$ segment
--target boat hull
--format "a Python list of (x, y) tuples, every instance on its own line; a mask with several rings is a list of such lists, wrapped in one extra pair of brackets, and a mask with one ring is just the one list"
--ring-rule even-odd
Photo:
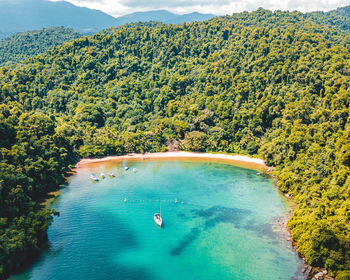
[(97, 182), (101, 180), (95, 176), (91, 175), (90, 178), (92, 181)]
[(160, 227), (162, 227), (162, 219), (158, 213), (156, 214), (154, 214), (154, 220), (156, 224)]

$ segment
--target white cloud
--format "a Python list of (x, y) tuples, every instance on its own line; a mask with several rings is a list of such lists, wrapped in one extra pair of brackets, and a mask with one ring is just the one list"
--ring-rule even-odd
[[(172, 12), (181, 14), (193, 12), (210, 13), (221, 15), (231, 14), (235, 12), (248, 11), (255, 10), (260, 7), (272, 10), (296, 10), (306, 12), (320, 10), (325, 11), (350, 4), (350, 0), (191, 0), (166, 0), (168, 1), (160, 0), (65, 0), (78, 6), (101, 10), (113, 16), (119, 16), (138, 11), (144, 11), (160, 9), (166, 9)], [(60, 1), (58, 0), (49, 0), (52, 1)]]

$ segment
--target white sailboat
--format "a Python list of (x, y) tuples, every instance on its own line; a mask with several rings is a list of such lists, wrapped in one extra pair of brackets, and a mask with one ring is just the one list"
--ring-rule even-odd
[(154, 216), (155, 223), (159, 226), (162, 227), (162, 224), (161, 211), (160, 198), (159, 200), (159, 213), (155, 213)]
[(94, 174), (91, 174), (90, 178), (91, 180), (96, 182), (99, 181), (100, 181), (100, 179), (96, 177), (97, 176), (93, 173)]

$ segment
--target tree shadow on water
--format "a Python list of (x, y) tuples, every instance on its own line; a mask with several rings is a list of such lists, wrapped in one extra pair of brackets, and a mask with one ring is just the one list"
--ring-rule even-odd
[[(113, 215), (107, 212), (95, 211), (80, 206), (79, 212), (85, 215), (73, 215), (68, 218), (56, 221), (51, 227), (49, 233), (49, 242), (47, 247), (41, 256), (33, 266), (29, 270), (25, 272), (26, 279), (65, 279), (102, 279), (106, 280), (111, 279), (141, 279), (150, 280), (155, 278), (150, 269), (134, 263), (130, 264), (124, 263), (119, 256), (128, 251), (133, 250), (139, 247), (136, 235), (127, 224)], [(65, 212), (70, 210), (65, 208)]]

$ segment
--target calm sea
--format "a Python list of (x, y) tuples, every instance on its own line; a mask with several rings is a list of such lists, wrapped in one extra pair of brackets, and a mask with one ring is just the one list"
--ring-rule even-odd
[[(302, 263), (288, 241), (288, 234), (278, 220), (289, 211), (286, 202), (274, 185), (272, 179), (256, 174), (256, 171), (222, 163), (174, 160), (146, 161), (133, 162), (108, 162), (88, 165), (78, 168), (61, 195), (55, 199), (53, 206), (60, 214), (48, 230), (49, 247), (29, 269), (10, 279), (51, 279), (55, 280), (82, 279), (148, 279), (152, 280), (221, 279), (253, 280), (292, 279), (304, 279), (300, 273)], [(153, 220), (153, 214), (159, 211), (159, 199), (164, 226), (160, 229)], [(102, 171), (107, 177), (96, 184), (89, 179), (91, 172), (99, 176)], [(107, 172), (114, 172), (115, 178), (108, 178)], [(131, 168), (127, 171), (123, 170), (126, 165)]]

